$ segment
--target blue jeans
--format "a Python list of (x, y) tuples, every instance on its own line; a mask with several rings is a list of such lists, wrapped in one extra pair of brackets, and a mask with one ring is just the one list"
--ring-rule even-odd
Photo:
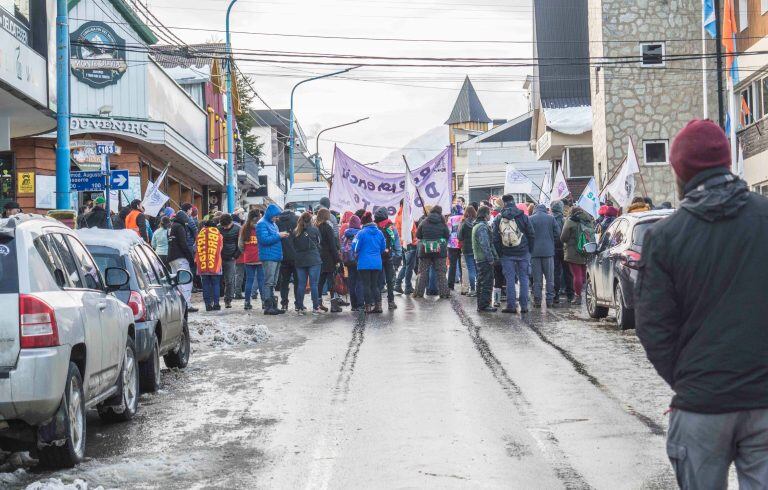
[(520, 291), (519, 300), (521, 309), (528, 309), (529, 289), (529, 285), (530, 255), (516, 257), (501, 257), (502, 270), (506, 280), (507, 298), (507, 308), (512, 309), (516, 309), (517, 302), (516, 287), (516, 278), (519, 282), (520, 286)]
[(275, 297), (274, 293), (276, 285), (277, 285), (281, 262), (277, 261), (263, 261), (264, 279), (264, 285), (262, 291), (262, 300), (265, 301), (273, 299)]
[(404, 258), (403, 256), (404, 264), (400, 269), (396, 281), (397, 285), (402, 285), (403, 281), (405, 281), (405, 291), (413, 291), (413, 284), (412, 279), (416, 262), (417, 249), (414, 247), (409, 247), (404, 252)]
[(364, 291), (362, 281), (355, 265), (349, 265), (347, 266), (348, 275), (347, 282), (350, 298), (351, 308), (357, 308), (365, 306)]
[(475, 291), (476, 287), (477, 269), (476, 263), (474, 259), (474, 255), (463, 255), (464, 264), (466, 268), (468, 279), (462, 278), (462, 285), (465, 281), (468, 282), (470, 292), (471, 291)]
[[(262, 264), (245, 264), (245, 301), (249, 304), (251, 299), (256, 297), (260, 292), (263, 300), (265, 296), (263, 291), (264, 285), (264, 269)], [(256, 284), (256, 289), (254, 292), (254, 281)]]
[(427, 295), (435, 295), (439, 294), (438, 289), (437, 280), (437, 276), (434, 267), (429, 268), (428, 276)]
[(320, 264), (308, 267), (296, 267), (298, 282), (296, 289), (296, 302), (295, 307), (298, 309), (304, 309), (304, 299), (307, 281), (309, 279), (313, 309), (319, 307), (320, 303), (319, 280), (322, 266)]
[(203, 294), (204, 301), (207, 307), (216, 306), (220, 305), (220, 298), (221, 274), (217, 275), (201, 275)]

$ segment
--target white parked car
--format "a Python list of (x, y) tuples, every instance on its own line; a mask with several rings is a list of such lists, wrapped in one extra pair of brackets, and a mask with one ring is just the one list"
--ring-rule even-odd
[(130, 281), (128, 274), (123, 268), (110, 268), (102, 275), (90, 254), (71, 229), (53, 219), (35, 215), (19, 215), (0, 221), (0, 316), (0, 448), (8, 450), (32, 450), (45, 466), (70, 467), (80, 462), (85, 453), (86, 409), (97, 408), (100, 416), (107, 421), (124, 421), (132, 418), (138, 407), (139, 379), (134, 346), (134, 316), (131, 309), (112, 294)]

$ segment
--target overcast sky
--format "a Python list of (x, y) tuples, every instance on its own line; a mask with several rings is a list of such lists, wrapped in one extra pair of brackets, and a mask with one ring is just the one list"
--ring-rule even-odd
[[(255, 49), (303, 52), (420, 57), (532, 57), (532, 15), (530, 1), (518, 0), (239, 0), (233, 8), (232, 31), (365, 37), (514, 41), (518, 43), (437, 43), (293, 38), (235, 33), (232, 38), (233, 50)], [(314, 151), (314, 137), (319, 129), (370, 116), (369, 120), (350, 127), (325, 133), (322, 138), (368, 146), (337, 143), (349, 156), (365, 162), (374, 162), (429, 130), (444, 123), (449, 115), (465, 74), (471, 77), (490, 118), (513, 118), (527, 110), (527, 102), (522, 86), (529, 68), (380, 68), (366, 67), (352, 71), (348, 76), (359, 78), (373, 78), (377, 81), (361, 81), (336, 78), (312, 82), (297, 89), (295, 114), (310, 139), (310, 150)], [(260, 94), (274, 109), (288, 108), (291, 88), (302, 77), (334, 71), (331, 67), (238, 61), (240, 68), (251, 75)], [(149, 0), (150, 10), (168, 26), (223, 30), (227, 0)], [(174, 29), (175, 34), (190, 43), (224, 38), (223, 33)], [(321, 154), (326, 165), (331, 165), (333, 143), (321, 141)]]

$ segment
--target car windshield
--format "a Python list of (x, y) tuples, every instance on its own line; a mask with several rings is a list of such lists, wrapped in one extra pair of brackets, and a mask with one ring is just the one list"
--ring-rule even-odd
[(640, 246), (644, 245), (643, 244), (644, 238), (647, 232), (651, 226), (659, 220), (654, 220), (652, 221), (646, 221), (636, 224), (634, 228), (633, 235), (633, 244)]
[(18, 278), (18, 271), (16, 255), (15, 239), (6, 237), (0, 237), (0, 294), (13, 293), (18, 293), (19, 289)]
[[(120, 268), (125, 268), (123, 258), (115, 250), (115, 253), (91, 252), (92, 255), (103, 277), (106, 269), (111, 267)], [(125, 284), (119, 290), (130, 290), (129, 284)]]

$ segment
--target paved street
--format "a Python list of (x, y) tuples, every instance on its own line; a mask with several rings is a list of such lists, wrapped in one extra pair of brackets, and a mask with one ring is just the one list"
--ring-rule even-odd
[(533, 312), (526, 317), (477, 314), (470, 299), (459, 297), (447, 302), (401, 298), (396, 313), (357, 318), (351, 314), (297, 317), (294, 313), (272, 318), (234, 310), (193, 315), (194, 354), (186, 372), (163, 370), (163, 391), (142, 397), (138, 421), (120, 426), (103, 426), (94, 414), (88, 422), (87, 462), (72, 470), (50, 474), (24, 470), (2, 474), (0, 482), (20, 488), (34, 481), (56, 478), (66, 483), (82, 478), (90, 487), (155, 488), (673, 488), (675, 483), (664, 451), (665, 409), (670, 393), (648, 364), (633, 331), (619, 332), (611, 322), (585, 322), (586, 313), (571, 309)]

